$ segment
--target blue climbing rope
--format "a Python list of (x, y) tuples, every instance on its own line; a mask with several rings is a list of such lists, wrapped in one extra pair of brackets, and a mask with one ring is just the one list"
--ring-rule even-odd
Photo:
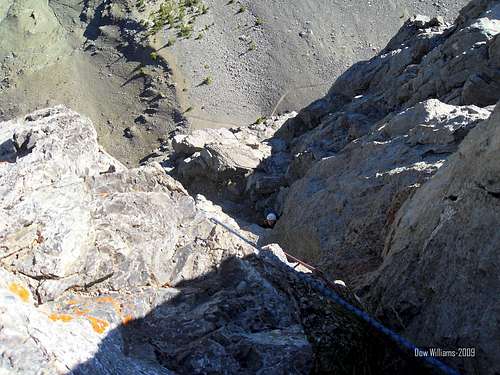
[[(357, 316), (401, 346), (413, 352), (421, 351), (418, 347), (411, 342), (394, 331), (388, 328), (364, 311), (354, 306), (345, 300), (332, 290), (326, 287), (320, 282), (304, 275), (298, 274), (305, 282), (322, 293), (322, 295), (343, 307)], [(416, 357), (422, 359), (430, 365), (438, 369), (443, 373), (449, 375), (461, 375), (458, 371), (454, 369), (435, 358), (430, 356)], [(228, 231), (252, 247), (256, 255), (261, 254), (257, 244), (249, 240), (234, 229), (215, 218), (211, 217), (210, 220), (216, 224), (223, 227)]]

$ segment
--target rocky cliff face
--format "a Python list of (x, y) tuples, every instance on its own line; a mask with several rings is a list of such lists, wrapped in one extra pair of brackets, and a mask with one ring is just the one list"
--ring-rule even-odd
[(497, 293), (500, 280), (497, 270), (500, 265), (500, 164), (500, 109), (498, 105), (490, 119), (477, 126), (462, 143), (459, 149), (436, 174), (407, 200), (396, 216), (383, 253), (383, 263), (371, 282), (370, 299), (374, 309), (393, 326), (399, 327), (408, 336), (413, 337), (420, 342), (437, 342), (446, 347), (476, 347), (478, 361), (461, 360), (463, 368), (467, 373), (498, 373), (500, 360), (497, 349), (500, 338), (499, 320), (500, 304)]
[[(298, 177), (307, 176), (294, 185), (294, 173), (289, 178), (290, 192), (287, 196), (276, 236), (287, 247), (300, 252), (303, 246), (297, 246), (297, 237), (306, 238), (310, 252), (316, 254), (316, 259), (342, 272), (357, 268), (370, 269), (353, 258), (366, 262), (368, 254), (379, 258), (394, 213), (412, 190), (427, 180), (449, 156), (474, 124), (488, 117), (490, 110), (486, 106), (495, 104), (499, 97), (496, 52), (498, 42), (499, 8), (496, 2), (483, 2), (465, 9), (453, 28), (443, 28), (437, 20), (416, 19), (407, 23), (379, 56), (367, 62), (355, 65), (335, 83), (327, 96), (299, 113), (298, 117), (283, 128), (279, 135), (289, 141), (289, 148), (295, 160), (291, 163), (289, 171), (293, 171), (295, 164), (302, 166)], [(312, 209), (303, 211), (304, 203)], [(304, 166), (302, 160), (311, 160)]]
[[(422, 371), (363, 323), (338, 306), (325, 300), (307, 281), (311, 276), (290, 267), (279, 247), (264, 248), (258, 257), (250, 246), (211, 221), (211, 216), (238, 229), (238, 225), (217, 207), (201, 197), (195, 200), (157, 164), (129, 170), (98, 147), (95, 131), (90, 121), (63, 107), (53, 107), (0, 125), (0, 354), (0, 368), (8, 373), (92, 374), (255, 373), (321, 373), (334, 369), (339, 373), (367, 372), (383, 373), (385, 369)], [(349, 290), (339, 285), (337, 292), (355, 304), (359, 304)]]
[[(463, 346), (476, 348), (476, 358), (452, 358), (446, 360), (466, 372), (497, 373), (498, 356), (492, 348), (498, 346), (498, 304), (494, 295), (500, 284), (492, 268), (499, 262), (499, 251), (496, 187), (499, 172), (486, 158), (494, 158), (498, 150), (494, 135), (498, 126), (498, 114), (491, 115), (500, 96), (499, 58), (500, 6), (497, 1), (473, 1), (464, 8), (451, 28), (438, 18), (415, 17), (407, 22), (379, 55), (368, 61), (356, 64), (334, 83), (328, 94), (273, 131), (273, 135), (264, 142), (272, 148), (254, 169), (242, 172), (245, 188), (238, 198), (251, 204), (261, 216), (266, 209), (272, 209), (281, 215), (273, 232), (264, 234), (263, 241), (276, 242), (289, 251), (319, 266), (333, 276), (343, 278), (369, 302), (374, 312), (421, 345), (453, 349)], [(174, 173), (181, 171), (184, 165), (178, 161)], [(186, 182), (186, 186), (191, 190), (200, 188)], [(218, 174), (209, 171), (212, 179)]]
[[(498, 318), (500, 311), (497, 295), (500, 283), (496, 270), (500, 264), (499, 211), (500, 110), (494, 106), (500, 98), (500, 3), (492, 0), (475, 0), (462, 10), (452, 27), (439, 18), (413, 17), (377, 56), (353, 66), (335, 82), (327, 95), (298, 113), (273, 118), (242, 128), (201, 130), (176, 136), (164, 147), (143, 167), (128, 169), (99, 146), (92, 122), (63, 106), (52, 107), (0, 125), (0, 368), (12, 373), (139, 374), (241, 373), (283, 374), (424, 373), (428, 371), (366, 325), (342, 307), (325, 299), (311, 280), (318, 280), (300, 265), (289, 263), (282, 249), (274, 243), (256, 254), (253, 247), (210, 219), (215, 217), (258, 243), (278, 242), (284, 249), (323, 269), (331, 279), (341, 277), (348, 286), (334, 285), (336, 292), (421, 346), (457, 351), (455, 356), (441, 359), (464, 373), (498, 374), (500, 370)], [(126, 2), (110, 2), (92, 15), (90, 55), (99, 51), (99, 38), (116, 38), (116, 22), (127, 22)], [(254, 222), (267, 210), (275, 210), (280, 218), (274, 230), (261, 228)], [(10, 27), (17, 1), (10, 1), (11, 7), (0, 6), (0, 27)], [(43, 30), (56, 37), (62, 32), (49, 16)], [(153, 85), (143, 95), (163, 98)], [(47, 10), (44, 2), (31, 5)]]

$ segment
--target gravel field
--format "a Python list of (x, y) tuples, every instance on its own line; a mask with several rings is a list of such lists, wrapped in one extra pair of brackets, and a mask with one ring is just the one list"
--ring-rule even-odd
[[(332, 84), (336, 77), (354, 63), (371, 57), (385, 45), (407, 18), (415, 14), (422, 14), (430, 16), (447, 14), (447, 21), (452, 21), (466, 1), (449, 0), (443, 1), (408, 1), (380, 0), (376, 1), (328, 0), (257, 0), (236, 2), (229, 4), (227, 0), (207, 0), (210, 9), (207, 15), (201, 17), (198, 29), (213, 23), (208, 32), (202, 32), (202, 39), (193, 38), (179, 41), (168, 51), (175, 56), (179, 84), (193, 109), (188, 115), (194, 127), (219, 127), (221, 123), (229, 126), (251, 123), (259, 117), (276, 113), (300, 109), (324, 94)], [(211, 85), (198, 85), (208, 76), (214, 78)], [(172, 35), (167, 31), (166, 38)]]

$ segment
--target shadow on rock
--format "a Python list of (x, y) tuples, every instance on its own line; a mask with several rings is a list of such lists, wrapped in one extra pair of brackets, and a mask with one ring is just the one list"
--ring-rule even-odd
[[(115, 374), (119, 373), (164, 374), (329, 374), (383, 374), (390, 373), (425, 374), (427, 370), (393, 346), (352, 315), (324, 298), (304, 281), (304, 276), (292, 271), (270, 254), (274, 260), (264, 261), (253, 255), (243, 259), (232, 257), (224, 261), (219, 268), (199, 278), (184, 281), (169, 289), (171, 297), (144, 316), (112, 330), (103, 340), (93, 358), (73, 369), (72, 374)], [(345, 298), (352, 298), (345, 290)]]

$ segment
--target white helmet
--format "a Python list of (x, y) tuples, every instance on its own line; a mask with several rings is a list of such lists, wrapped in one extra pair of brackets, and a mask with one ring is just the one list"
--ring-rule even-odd
[(269, 213), (266, 217), (266, 220), (271, 221), (275, 221), (277, 220), (277, 216), (273, 213)]

